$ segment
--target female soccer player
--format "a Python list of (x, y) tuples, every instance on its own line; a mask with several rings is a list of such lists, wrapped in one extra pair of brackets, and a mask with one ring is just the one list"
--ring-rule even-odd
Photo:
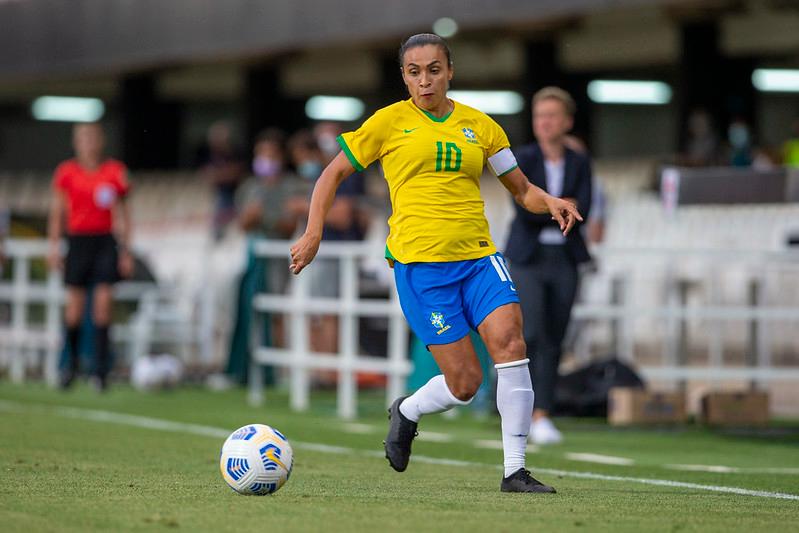
[(527, 363), (519, 301), (503, 259), (491, 240), (478, 183), (486, 163), (519, 203), (534, 213), (550, 213), (565, 235), (581, 217), (572, 204), (549, 195), (531, 183), (518, 168), (504, 131), (486, 114), (447, 98), (448, 85), (454, 74), (449, 49), (444, 39), (429, 33), (410, 37), (399, 50), (402, 77), (411, 98), (378, 110), (358, 129), (338, 137), (342, 150), (319, 177), (313, 193), (306, 231), (291, 248), (292, 270), (296, 275), (313, 260), (319, 247), (324, 219), (340, 183), (351, 173), (380, 159), (389, 188), (393, 211), (389, 221), (390, 230), (385, 256), (393, 267), (402, 309), (413, 331), (426, 343), (443, 374), (435, 377), (410, 396), (396, 399), (389, 410), (390, 425), (385, 444), (386, 456), (394, 470), (404, 471), (409, 461), (411, 446), (421, 416), (468, 404), (482, 382), (482, 371), (468, 334), (474, 328), (484, 340), (497, 368), (497, 405), (501, 416), (505, 473), (501, 485), (502, 492), (556, 492), (535, 479), (525, 467), (525, 450), (534, 396)]
[[(109, 329), (112, 301), (112, 285), (120, 276), (127, 277), (133, 272), (133, 258), (129, 251), (131, 228), (129, 209), (125, 199), (129, 189), (125, 164), (103, 156), (105, 139), (102, 126), (97, 123), (75, 125), (73, 132), (73, 144), (76, 157), (59, 165), (53, 179), (54, 196), (51, 205), (48, 228), (50, 247), (48, 261), (51, 269), (62, 269), (59, 246), (62, 230), (62, 219), (66, 213), (67, 223), (68, 253), (63, 267), (66, 290), (66, 344), (70, 353), (69, 365), (61, 374), (59, 384), (61, 388), (68, 388), (77, 376), (79, 361), (78, 345), (80, 326), (86, 299), (86, 289), (92, 286), (96, 364), (93, 382), (98, 390), (106, 390), (109, 367)], [(119, 221), (118, 225), (121, 241), (118, 245), (113, 235), (115, 212)]]

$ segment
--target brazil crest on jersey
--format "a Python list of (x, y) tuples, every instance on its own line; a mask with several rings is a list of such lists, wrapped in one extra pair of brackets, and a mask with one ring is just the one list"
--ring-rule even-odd
[(378, 110), (355, 131), (345, 133), (338, 138), (340, 145), (354, 167), (360, 171), (376, 160), (380, 160), (389, 188), (393, 212), (388, 221), (390, 230), (386, 253), (401, 263), (458, 261), (481, 258), (495, 253), (496, 249), (491, 239), (480, 192), (479, 181), (488, 158), (510, 146), (506, 134), (496, 122), (480, 111), (454, 101), (452, 113), (439, 118), (421, 109), (408, 99)]

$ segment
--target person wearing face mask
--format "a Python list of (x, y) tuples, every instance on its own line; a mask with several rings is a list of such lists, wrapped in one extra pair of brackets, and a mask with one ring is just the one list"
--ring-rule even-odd
[(730, 154), (729, 165), (737, 167), (747, 167), (752, 165), (752, 154), (751, 137), (748, 125), (743, 119), (738, 118), (731, 122), (728, 129), (728, 140), (730, 147)]
[[(362, 173), (353, 173), (342, 183), (325, 219), (322, 236), (323, 241), (363, 241), (364, 233), (359, 223), (358, 205), (365, 193), (364, 179)], [(293, 135), (289, 143), (291, 157), (298, 174), (303, 181), (313, 186), (321, 174), (330, 156), (323, 152), (317, 139), (324, 139), (328, 128), (321, 128), (321, 136), (316, 137), (310, 131), (302, 130)], [(311, 295), (318, 297), (336, 298), (339, 294), (339, 260), (332, 258), (322, 258), (309, 272), (311, 279), (310, 285)], [(323, 315), (312, 318), (311, 346), (314, 351), (322, 353), (336, 353), (338, 349), (338, 321), (336, 315)], [(335, 377), (335, 373), (316, 375), (318, 383), (322, 385), (331, 385)], [(307, 215), (310, 205), (309, 201), (303, 214)]]
[(288, 172), (284, 146), (285, 136), (281, 130), (270, 128), (258, 134), (254, 147), (252, 166), (252, 175), (240, 188), (236, 195), (237, 221), (239, 226), (248, 236), (258, 238), (281, 239), (289, 238), (295, 231), (299, 217), (305, 214), (305, 203), (303, 199), (310, 187)]
[[(286, 260), (277, 258), (258, 260), (254, 253), (254, 243), (259, 239), (288, 239), (297, 228), (299, 218), (305, 214), (308, 185), (296, 176), (287, 171), (284, 145), (286, 136), (278, 129), (270, 128), (260, 133), (256, 138), (251, 166), (253, 175), (245, 181), (236, 193), (235, 201), (238, 227), (245, 233), (247, 240), (247, 254), (246, 265), (238, 287), (238, 303), (226, 373), (231, 380), (242, 384), (246, 382), (249, 363), (249, 338), (251, 319), (251, 300), (256, 293), (266, 291), (280, 293), (287, 286), (288, 272)], [(267, 329), (264, 336), (267, 343), (280, 336), (280, 324), (278, 320), (266, 319)]]

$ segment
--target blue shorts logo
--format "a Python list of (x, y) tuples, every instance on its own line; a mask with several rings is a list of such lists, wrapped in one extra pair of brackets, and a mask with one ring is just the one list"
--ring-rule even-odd
[(430, 317), (430, 321), (433, 326), (438, 330), (436, 335), (440, 335), (452, 327), (449, 325), (445, 325), (444, 317), (442, 313), (438, 312), (433, 312)]

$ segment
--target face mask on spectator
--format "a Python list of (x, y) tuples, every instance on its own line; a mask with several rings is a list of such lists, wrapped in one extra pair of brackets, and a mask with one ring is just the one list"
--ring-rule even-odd
[(745, 148), (749, 143), (749, 133), (747, 127), (741, 124), (735, 124), (729, 127), (729, 140), (731, 145), (736, 148)]
[(302, 163), (297, 167), (297, 170), (300, 175), (308, 181), (315, 180), (321, 175), (323, 169), (321, 163), (314, 161), (310, 160)]
[(267, 157), (256, 157), (253, 161), (252, 168), (255, 175), (261, 177), (273, 177), (279, 174), (282, 169), (281, 161)]
[(318, 146), (322, 150), (325, 155), (330, 156), (337, 154), (339, 147), (338, 143), (335, 136), (331, 135), (320, 135), (317, 139)]

